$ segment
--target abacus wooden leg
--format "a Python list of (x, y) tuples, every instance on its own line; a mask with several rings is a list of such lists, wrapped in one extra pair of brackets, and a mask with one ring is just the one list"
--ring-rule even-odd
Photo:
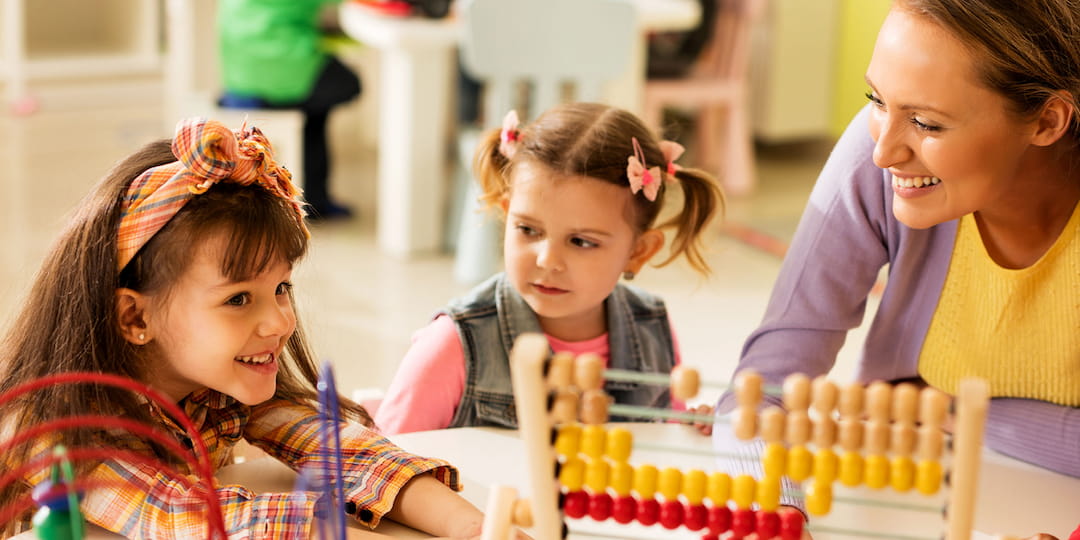
[(551, 422), (545, 409), (546, 398), (544, 385), (534, 383), (544, 380), (544, 364), (549, 351), (549, 344), (543, 336), (538, 334), (525, 334), (518, 338), (511, 352), (511, 373), (520, 434), (524, 447), (529, 470), (529, 482), (535, 525), (533, 530), (535, 540), (560, 540), (562, 532), (562, 520), (557, 506), (558, 490), (555, 475), (555, 453), (550, 441)]

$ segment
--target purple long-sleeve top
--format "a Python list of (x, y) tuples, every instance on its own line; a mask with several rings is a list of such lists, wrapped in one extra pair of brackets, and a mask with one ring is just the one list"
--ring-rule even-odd
[[(759, 372), (768, 383), (779, 384), (789, 373), (802, 372), (812, 377), (829, 372), (849, 330), (861, 324), (869, 294), (883, 265), (889, 264), (887, 284), (858, 361), (857, 380), (864, 382), (916, 377), (921, 348), (941, 294), (954, 247), (957, 228), (955, 220), (923, 230), (909, 228), (896, 219), (892, 211), (891, 174), (872, 163), (874, 143), (869, 133), (867, 106), (853, 120), (833, 150), (816, 183), (774, 287), (763, 321), (746, 341), (737, 371), (748, 368)], [(1000, 397), (992, 399), (986, 429), (986, 444), (994, 450), (1064, 474), (1080, 477), (1080, 409), (1035, 400)], [(722, 396), (717, 410), (728, 412), (735, 404), (732, 394)], [(1080, 296), (1080, 286), (1062, 293)], [(1031, 362), (1039, 362), (1039, 351), (1031, 351)]]

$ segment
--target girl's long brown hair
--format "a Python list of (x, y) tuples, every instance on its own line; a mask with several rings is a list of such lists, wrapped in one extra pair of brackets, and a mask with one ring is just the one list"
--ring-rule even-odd
[[(153, 345), (139, 348), (122, 338), (115, 306), (115, 290), (122, 286), (146, 293), (166, 293), (186, 269), (198, 244), (212, 234), (225, 234), (228, 239), (221, 273), (237, 281), (253, 277), (280, 259), (294, 265), (307, 252), (307, 238), (289, 204), (260, 187), (221, 183), (187, 203), (167, 225), (147, 243), (121, 273), (117, 268), (117, 232), (122, 201), (133, 179), (149, 168), (175, 161), (168, 140), (153, 142), (117, 164), (81, 203), (43, 263), (17, 318), (0, 344), (0, 393), (48, 374), (76, 371), (115, 374), (143, 381), (152, 364)], [(143, 400), (125, 390), (82, 384), (43, 389), (0, 408), (0, 441), (11, 434), (45, 421), (90, 412), (128, 417), (151, 425), (155, 424)], [(296, 332), (289, 338), (280, 364), (275, 397), (300, 402), (315, 402), (318, 369), (298, 322)], [(61, 439), (68, 447), (120, 444), (118, 437), (102, 430), (84, 429), (63, 433)], [(343, 397), (339, 399), (344, 417), (372, 426), (372, 419), (361, 406)], [(26, 486), (14, 486), (0, 493), (0, 509), (27, 495)], [(30, 444), (1, 457), (6, 464), (29, 455)], [(171, 459), (160, 446), (150, 445), (157, 457)], [(13, 523), (0, 525), (10, 531)], [(92, 465), (82, 464), (81, 471)]]
[[(526, 161), (540, 165), (558, 174), (591, 178), (629, 188), (627, 161), (634, 152), (631, 139), (637, 137), (643, 151), (646, 165), (666, 167), (657, 137), (635, 115), (620, 109), (596, 103), (572, 103), (554, 107), (523, 128), (512, 160), (500, 153), (500, 130), (493, 130), (484, 137), (475, 154), (474, 167), (482, 188), (481, 200), (490, 205), (495, 205), (509, 195), (511, 175), (515, 165)], [(664, 181), (655, 200), (650, 202), (641, 191), (633, 197), (633, 215), (630, 220), (638, 234), (652, 228), (674, 228), (675, 234), (669, 257), (656, 265), (663, 266), (684, 254), (692, 267), (704, 274), (709, 271), (701, 243), (701, 237), (713, 217), (723, 212), (724, 198), (715, 178), (700, 169), (684, 168), (674, 172), (675, 183)], [(682, 207), (673, 217), (658, 225), (654, 225), (664, 205), (665, 195), (670, 185), (678, 184), (682, 194)], [(661, 172), (667, 181), (668, 172)]]

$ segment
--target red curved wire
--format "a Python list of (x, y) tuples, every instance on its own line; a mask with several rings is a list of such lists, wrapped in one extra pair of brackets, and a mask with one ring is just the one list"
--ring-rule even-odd
[[(204, 481), (213, 487), (213, 466), (210, 460), (210, 454), (198, 430), (186, 413), (162, 394), (145, 384), (122, 376), (102, 373), (76, 372), (69, 372), (49, 375), (17, 386), (0, 395), (0, 406), (21, 395), (52, 385), (74, 383), (95, 383), (127, 389), (149, 398), (153, 402), (160, 406), (178, 422), (192, 441), (196, 454), (197, 471)], [(215, 490), (209, 488), (207, 498), (210, 508), (218, 510), (208, 512), (211, 529), (225, 533), (224, 520), (220, 510), (220, 503)]]
[[(123, 449), (91, 448), (68, 448), (66, 459), (73, 462), (83, 460), (106, 460), (121, 459), (160, 470), (171, 474), (187, 489), (197, 492), (209, 502), (208, 494), (214, 491), (212, 486), (206, 486), (196, 483), (160, 460), (134, 451)], [(49, 454), (31, 460), (5, 473), (0, 479), (0, 486), (4, 486), (34, 470), (39, 470), (61, 461), (66, 457)], [(5, 523), (13, 519), (33, 505), (24, 501), (20, 504), (13, 504), (0, 512), (0, 523)], [(84, 480), (76, 482), (76, 489), (97, 487), (122, 486), (127, 484), (117, 481), (94, 481)], [(208, 506), (208, 524), (211, 533), (209, 537), (214, 538), (213, 532), (219, 534), (221, 538), (227, 538), (223, 525), (219, 528), (214, 526), (211, 516), (215, 514), (214, 507)], [(216, 512), (220, 518), (220, 506)]]

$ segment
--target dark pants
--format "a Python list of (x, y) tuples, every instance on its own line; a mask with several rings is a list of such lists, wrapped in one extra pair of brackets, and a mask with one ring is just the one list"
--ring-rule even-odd
[(294, 105), (305, 113), (304, 138), (304, 188), (305, 198), (316, 210), (327, 207), (331, 201), (328, 188), (329, 164), (329, 153), (327, 131), (327, 123), (330, 110), (337, 105), (351, 101), (359, 95), (361, 90), (360, 81), (356, 74), (334, 57), (330, 58), (314, 85), (312, 92), (306, 100)]
[(219, 103), (223, 106), (256, 107), (272, 109), (299, 109), (306, 115), (303, 132), (304, 182), (304, 198), (317, 211), (327, 209), (331, 200), (328, 188), (329, 164), (329, 152), (327, 132), (328, 115), (333, 107), (351, 101), (361, 93), (361, 85), (358, 76), (336, 58), (331, 56), (316, 81), (310, 95), (303, 101), (292, 103), (278, 103), (270, 104), (261, 99), (226, 94)]

